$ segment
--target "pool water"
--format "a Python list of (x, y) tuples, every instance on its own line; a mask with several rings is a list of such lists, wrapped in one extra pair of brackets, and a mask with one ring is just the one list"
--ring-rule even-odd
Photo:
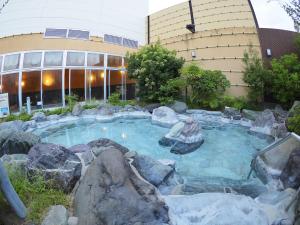
[(43, 142), (58, 144), (68, 147), (79, 144), (85, 144), (99, 138), (108, 138), (115, 141), (140, 154), (148, 155), (156, 159), (170, 159), (176, 161), (176, 170), (186, 179), (191, 179), (199, 177), (219, 177), (237, 180), (242, 180), (246, 178), (250, 170), (250, 163), (255, 153), (270, 144), (270, 139), (259, 137), (250, 133), (248, 128), (231, 124), (213, 127), (203, 130), (203, 134), (205, 142), (199, 149), (192, 153), (185, 155), (176, 155), (170, 152), (170, 148), (163, 147), (158, 144), (159, 139), (167, 133), (169, 129), (153, 125), (149, 119), (143, 119), (127, 120), (121, 119), (113, 122), (105, 123), (86, 120), (80, 120), (72, 123), (36, 130), (35, 133), (41, 136)]

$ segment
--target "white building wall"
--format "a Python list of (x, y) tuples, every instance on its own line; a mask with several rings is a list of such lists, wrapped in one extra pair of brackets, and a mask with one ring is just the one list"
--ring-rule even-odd
[(125, 37), (131, 39), (139, 41), (140, 45), (145, 43), (145, 19), (148, 13), (148, 0), (9, 0), (9, 2), (0, 13), (0, 37), (15, 35), (41, 32), (44, 33), (46, 28), (68, 28), (85, 30), (89, 30), (92, 36), (104, 36), (104, 34), (108, 34)]

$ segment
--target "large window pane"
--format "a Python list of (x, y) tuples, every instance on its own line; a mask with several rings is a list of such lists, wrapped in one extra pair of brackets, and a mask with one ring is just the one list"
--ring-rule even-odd
[(108, 96), (109, 96), (114, 93), (120, 93), (122, 96), (122, 73), (119, 71), (114, 71), (110, 70), (112, 71), (108, 71), (108, 78), (107, 82), (108, 88)]
[(59, 29), (47, 28), (45, 32), (45, 37), (51, 37), (62, 38), (66, 38), (67, 34), (67, 29)]
[(90, 66), (94, 66), (103, 67), (104, 65), (104, 55), (102, 54), (90, 53), (88, 54), (87, 65)]
[(51, 67), (62, 66), (63, 62), (63, 52), (45, 52), (44, 61), (44, 67)]
[(70, 81), (71, 91), (71, 95), (75, 95), (77, 96), (79, 101), (85, 101), (85, 70), (70, 70)]
[(67, 66), (84, 66), (85, 62), (85, 53), (77, 52), (68, 52), (67, 57)]
[(134, 99), (135, 97), (136, 88), (135, 90), (136, 83), (135, 80), (129, 79), (128, 74), (126, 71), (124, 75), (125, 77), (125, 83), (126, 83), (125, 87), (126, 99), (129, 100)]
[(24, 56), (23, 68), (32, 68), (41, 67), (42, 53), (40, 52), (36, 52), (32, 53), (25, 53)]
[(121, 67), (122, 65), (122, 57), (118, 56), (113, 56), (109, 55), (108, 58), (108, 67)]
[(87, 72), (88, 90), (89, 94), (88, 95), (90, 98), (91, 99), (103, 100), (104, 98), (104, 71), (100, 70), (88, 70)]
[(19, 103), (18, 92), (19, 84), (18, 86), (19, 80), (19, 74), (17, 73), (14, 74), (2, 75), (2, 93), (8, 93), (9, 95), (9, 101), (10, 111), (13, 112), (19, 111)]
[(89, 40), (90, 34), (90, 32), (89, 31), (75, 30), (70, 29), (68, 33), (68, 38), (72, 38), (79, 39)]
[(43, 71), (42, 76), (42, 80), (43, 100), (43, 105), (47, 107), (56, 106), (60, 106), (62, 103), (62, 71), (60, 70), (51, 70), (47, 71)]
[(14, 55), (9, 55), (5, 56), (4, 63), (4, 71), (7, 71), (17, 69), (19, 68), (20, 54), (12, 54)]
[(41, 106), (41, 71), (35, 71), (31, 72), (23, 72), (22, 77), (21, 88), (22, 86), (22, 98), (23, 106), (26, 102), (27, 97), (30, 97), (31, 105), (33, 109), (40, 108)]

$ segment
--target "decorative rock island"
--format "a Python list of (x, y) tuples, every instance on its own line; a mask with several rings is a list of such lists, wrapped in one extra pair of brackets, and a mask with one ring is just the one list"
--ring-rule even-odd
[(172, 127), (168, 134), (165, 135), (159, 142), (160, 145), (168, 147), (171, 147), (171, 152), (175, 154), (187, 154), (192, 152), (198, 149), (204, 142), (204, 140), (201, 131), (201, 127), (199, 123), (195, 120), (192, 118), (188, 118), (183, 122), (179, 122)]

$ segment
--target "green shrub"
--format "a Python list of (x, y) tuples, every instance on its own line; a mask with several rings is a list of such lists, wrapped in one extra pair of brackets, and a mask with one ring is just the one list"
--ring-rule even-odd
[(71, 113), (74, 107), (78, 101), (78, 96), (74, 95), (70, 95), (69, 97), (69, 95), (65, 97), (66, 101), (68, 105), (68, 109)]
[(243, 61), (244, 65), (244, 76), (243, 78), (244, 82), (248, 84), (250, 89), (248, 95), (249, 98), (252, 102), (259, 103), (263, 102), (264, 98), (265, 90), (266, 85), (270, 79), (270, 71), (265, 68), (261, 59), (258, 52), (251, 46), (248, 51), (245, 52), (244, 55)]
[(296, 54), (290, 54), (282, 56), (280, 59), (273, 59), (271, 63), (272, 75), (272, 92), (275, 98), (282, 104), (288, 107), (292, 105), (295, 100), (300, 97), (300, 60)]
[[(63, 205), (68, 208), (70, 205), (70, 197), (61, 191), (55, 189), (51, 187), (51, 182), (46, 182), (40, 175), (30, 180), (26, 177), (22, 172), (15, 169), (8, 168), (8, 172), (11, 182), (19, 196), (24, 203), (28, 210), (28, 215), (25, 222), (40, 224), (42, 219), (50, 206), (55, 205)], [(9, 207), (0, 192), (0, 206), (1, 210)]]
[(114, 93), (113, 93), (109, 96), (108, 101), (109, 104), (116, 106), (120, 106), (121, 104), (121, 99), (120, 101), (121, 94), (116, 92)]
[(249, 109), (249, 104), (248, 100), (244, 97), (236, 97), (228, 96), (224, 96), (223, 99), (223, 104), (225, 108), (225, 106), (230, 107), (232, 107), (240, 110), (245, 109)]
[(128, 75), (130, 79), (136, 80), (138, 89), (137, 96), (139, 96), (142, 101), (149, 102), (158, 102), (159, 98), (163, 96), (161, 86), (166, 85), (169, 80), (176, 78), (180, 76), (179, 70), (180, 70), (184, 63), (183, 58), (176, 58), (176, 51), (171, 51), (164, 47), (158, 43), (146, 46), (142, 48), (142, 49), (135, 53), (127, 54), (128, 70)]
[(6, 122), (12, 121), (19, 120), (26, 122), (26, 121), (30, 121), (32, 117), (33, 116), (24, 112), (20, 113), (19, 115), (15, 114), (11, 114), (7, 116), (4, 120)]
[(293, 115), (293, 117), (289, 118), (288, 121), (288, 127), (289, 131), (297, 133), (299, 136), (300, 134), (300, 107), (298, 107), (294, 110)]
[(55, 115), (60, 115), (70, 112), (69, 109), (70, 108), (56, 108), (58, 109), (44, 111), (44, 112), (46, 116)]
[(161, 95), (159, 98), (160, 103), (166, 105), (168, 105), (174, 103), (175, 100), (180, 98), (182, 91), (186, 86), (186, 80), (180, 77), (179, 78), (171, 79), (164, 85), (163, 84), (160, 88)]

